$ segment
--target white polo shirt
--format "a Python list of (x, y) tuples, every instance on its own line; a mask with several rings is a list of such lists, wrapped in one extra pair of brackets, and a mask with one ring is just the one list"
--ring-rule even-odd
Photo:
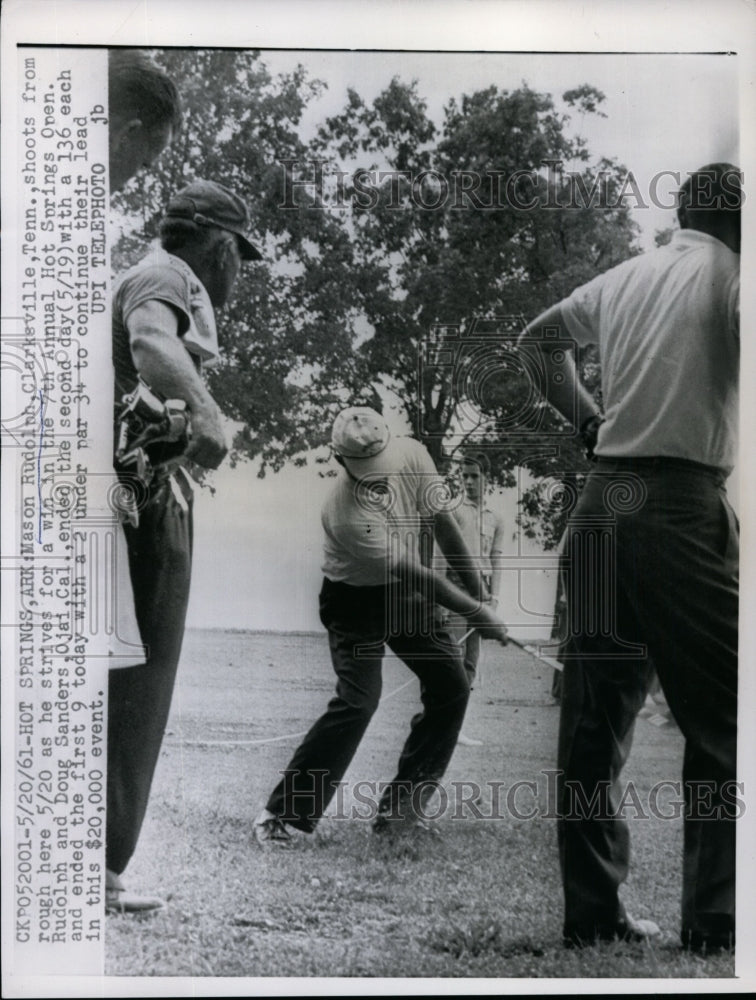
[(325, 535), (323, 573), (331, 580), (357, 586), (385, 585), (391, 580), (389, 569), (391, 553), (406, 549), (413, 557), (419, 553), (421, 517), (431, 517), (438, 511), (447, 491), (426, 448), (419, 442), (410, 438), (396, 438), (391, 442), (397, 453), (397, 472), (386, 477), (388, 492), (383, 496), (372, 497), (342, 470), (338, 480), (324, 504), (321, 517)]
[(698, 230), (676, 230), (670, 244), (626, 261), (575, 290), (560, 306), (566, 329), (579, 345), (599, 344), (605, 420), (600, 429), (596, 455), (608, 457), (674, 456), (716, 467), (729, 473), (735, 463), (738, 420), (739, 326), (739, 256), (719, 240)]

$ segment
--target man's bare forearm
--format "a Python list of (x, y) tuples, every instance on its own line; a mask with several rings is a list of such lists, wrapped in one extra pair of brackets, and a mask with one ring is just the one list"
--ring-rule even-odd
[[(571, 424), (574, 420), (576, 429), (580, 429), (589, 418), (598, 414), (598, 408), (591, 394), (579, 380), (571, 347), (572, 343), (562, 318), (561, 307), (557, 304), (541, 314), (526, 327), (518, 342), (519, 350), (533, 354), (538, 381), (537, 388), (542, 396)], [(554, 351), (564, 355), (557, 364), (553, 358)]]
[(392, 574), (410, 588), (430, 597), (433, 601), (466, 618), (469, 625), (482, 631), (487, 638), (494, 638), (505, 645), (507, 641), (507, 630), (503, 621), (489, 605), (482, 603), (451, 583), (443, 574), (423, 566), (417, 558), (405, 557), (393, 562), (391, 568)]
[(186, 458), (206, 468), (217, 468), (227, 452), (219, 410), (194, 367), (191, 357), (179, 338), (177, 317), (171, 308), (159, 301), (149, 301), (133, 311), (128, 320), (131, 350), (135, 366), (141, 377), (153, 390), (167, 399), (182, 399), (186, 403), (191, 419), (191, 438), (185, 454)]
[(429, 596), (434, 602), (471, 620), (487, 611), (481, 601), (455, 585), (443, 574), (423, 565), (417, 560), (405, 558), (396, 561), (392, 566), (392, 574), (418, 592)]
[(490, 594), (492, 599), (498, 600), (501, 588), (502, 574), (502, 569), (499, 563), (499, 559), (500, 553), (491, 553), (492, 570), (490, 588)]
[(132, 339), (132, 353), (137, 370), (148, 385), (165, 398), (183, 399), (191, 411), (206, 410), (216, 413), (217, 407), (194, 367), (187, 351), (176, 337), (159, 331), (152, 331), (149, 336), (137, 333)]

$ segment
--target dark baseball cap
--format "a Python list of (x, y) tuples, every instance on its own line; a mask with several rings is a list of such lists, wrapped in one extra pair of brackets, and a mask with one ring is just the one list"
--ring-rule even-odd
[(250, 222), (247, 206), (237, 195), (219, 183), (206, 180), (196, 180), (185, 187), (170, 199), (164, 215), (168, 218), (181, 218), (193, 221), (198, 225), (213, 226), (230, 232), (237, 236), (241, 257), (246, 260), (261, 260), (263, 254), (246, 238), (245, 233), (249, 228)]

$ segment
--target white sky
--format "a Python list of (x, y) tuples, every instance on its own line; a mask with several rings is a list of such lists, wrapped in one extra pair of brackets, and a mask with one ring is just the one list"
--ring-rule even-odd
[[(266, 51), (262, 56), (272, 72), (288, 71), (301, 62), (311, 77), (326, 81), (328, 88), (309, 108), (305, 121), (306, 130), (345, 107), (347, 87), (353, 87), (368, 104), (397, 76), (404, 81), (417, 80), (419, 92), (428, 104), (428, 115), (440, 126), (447, 101), (493, 85), (511, 92), (525, 83), (536, 91), (553, 94), (557, 107), (571, 113), (570, 131), (586, 138), (595, 162), (601, 155), (615, 158), (632, 171), (645, 195), (652, 175), (667, 170), (681, 173), (713, 161), (738, 162), (738, 57), (682, 54), (618, 54), (394, 52)], [(607, 96), (600, 108), (606, 118), (564, 107), (561, 94), (588, 82)], [(634, 217), (643, 230), (643, 245), (653, 245), (654, 230), (669, 225), (673, 212), (650, 208), (637, 210)], [(658, 188), (666, 203), (678, 185), (666, 178)]]

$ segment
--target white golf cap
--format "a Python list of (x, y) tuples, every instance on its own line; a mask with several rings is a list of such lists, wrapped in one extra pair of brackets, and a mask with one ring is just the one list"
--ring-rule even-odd
[(398, 457), (392, 445), (390, 432), (383, 417), (370, 407), (348, 407), (341, 411), (334, 420), (331, 439), (333, 449), (344, 461), (351, 473), (357, 477), (374, 474), (386, 474), (398, 471), (397, 464)]

